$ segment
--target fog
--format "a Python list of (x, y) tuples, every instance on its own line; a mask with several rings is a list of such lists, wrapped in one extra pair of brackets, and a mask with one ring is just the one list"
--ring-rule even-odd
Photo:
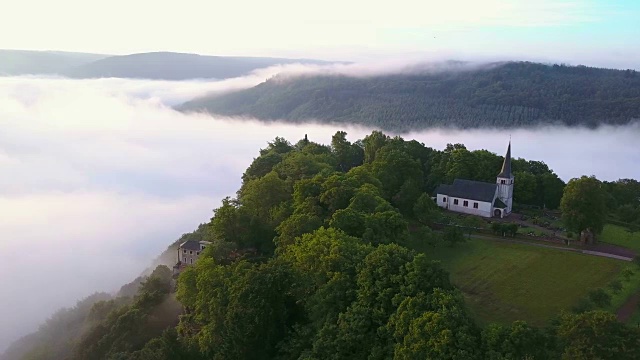
[[(176, 82), (112, 79), (84, 80), (26, 77), (0, 78), (0, 259), (0, 283), (2, 287), (0, 301), (0, 352), (13, 340), (33, 330), (59, 308), (74, 305), (77, 300), (97, 291), (114, 291), (140, 274), (170, 243), (209, 219), (223, 197), (235, 194), (243, 171), (269, 140), (281, 135), (294, 143), (308, 133), (310, 140), (327, 143), (336, 130), (346, 130), (351, 140), (361, 138), (372, 129), (314, 125), (263, 124), (255, 121), (225, 120), (202, 114), (183, 114), (172, 110), (171, 106), (208, 92), (228, 91), (254, 85), (283, 69), (271, 67), (244, 78), (221, 81), (194, 81)], [(511, 135), (514, 156), (546, 161), (564, 180), (587, 173), (609, 180), (625, 177), (640, 178), (640, 157), (636, 143), (640, 130), (638, 125), (624, 128), (602, 128), (596, 131), (555, 128), (508, 131), (433, 131), (407, 134), (404, 138), (414, 138), (440, 150), (448, 143), (462, 142), (470, 149), (486, 148), (502, 155)], [(318, 69), (291, 66), (287, 69), (303, 72)], [(345, 69), (346, 64), (332, 69)]]

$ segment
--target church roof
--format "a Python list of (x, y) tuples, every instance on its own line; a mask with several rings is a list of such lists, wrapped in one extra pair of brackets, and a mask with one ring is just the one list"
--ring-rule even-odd
[(187, 240), (179, 245), (179, 249), (194, 250), (198, 251), (201, 250), (201, 245), (207, 245), (211, 244), (211, 243), (207, 241), (203, 241)]
[(200, 243), (197, 241), (191, 240), (189, 240), (183, 243), (178, 247), (181, 249), (192, 250), (200, 250)]
[(507, 206), (503, 201), (496, 197), (496, 198), (493, 205), (495, 208), (499, 208), (503, 209), (507, 208)]
[(503, 164), (501, 171), (498, 176), (498, 177), (503, 178), (510, 178), (512, 177), (511, 168), (511, 142), (509, 142), (508, 148)]
[(452, 185), (440, 185), (434, 193), (446, 195), (452, 197), (467, 199), (485, 202), (492, 202), (496, 193), (497, 184), (469, 180), (455, 179)]

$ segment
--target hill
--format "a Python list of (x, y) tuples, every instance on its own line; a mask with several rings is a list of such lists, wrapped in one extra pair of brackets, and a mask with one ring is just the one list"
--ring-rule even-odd
[(314, 60), (255, 57), (239, 57), (207, 56), (192, 54), (165, 52), (155, 52), (118, 56), (114, 56), (106, 58), (66, 71), (65, 75), (77, 78), (88, 78), (109, 77), (178, 80), (201, 78), (212, 78), (221, 79), (242, 76), (256, 69), (263, 68), (279, 64), (299, 63), (312, 64), (319, 64), (325, 62)]
[(102, 59), (108, 56), (97, 54), (50, 51), (0, 50), (0, 76), (32, 75), (35, 74), (59, 75), (68, 69), (84, 65), (88, 63)]
[(228, 116), (247, 116), (265, 120), (283, 120), (291, 122), (314, 121), (366, 125), (394, 131), (404, 131), (432, 127), (476, 128), (481, 127), (523, 127), (555, 123), (593, 127), (603, 124), (624, 124), (640, 118), (640, 74), (632, 70), (613, 70), (580, 66), (548, 65), (525, 62), (509, 62), (488, 65), (475, 70), (388, 75), (371, 77), (354, 77), (331, 75), (290, 77), (278, 76), (249, 89), (227, 94), (193, 100), (178, 107), (184, 111), (203, 111)]
[(110, 77), (127, 78), (137, 78), (161, 80), (179, 80), (212, 78), (221, 79), (236, 77), (244, 75), (254, 70), (280, 64), (300, 63), (305, 64), (327, 64), (319, 60), (258, 57), (242, 57), (208, 56), (193, 54), (166, 52), (155, 52), (116, 56), (80, 53), (0, 50), (0, 76), (30, 75), (55, 75), (81, 79)]

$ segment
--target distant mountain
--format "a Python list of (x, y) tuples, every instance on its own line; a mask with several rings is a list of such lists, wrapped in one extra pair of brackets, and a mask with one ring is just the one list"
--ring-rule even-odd
[(69, 77), (85, 78), (108, 77), (178, 80), (201, 78), (214, 78), (221, 79), (242, 76), (254, 70), (279, 64), (299, 63), (312, 64), (322, 64), (326, 62), (316, 60), (250, 57), (237, 57), (207, 56), (192, 54), (161, 52), (145, 53), (122, 56), (114, 56), (83, 65), (65, 72)]
[(68, 69), (84, 65), (88, 63), (102, 59), (109, 55), (67, 52), (47, 51), (2, 50), (0, 48), (0, 76), (26, 75), (33, 74), (59, 75)]
[(327, 64), (327, 62), (317, 60), (258, 57), (239, 57), (207, 56), (192, 54), (165, 52), (156, 52), (117, 56), (79, 53), (0, 50), (0, 76), (23, 75), (29, 74), (38, 75), (56, 75), (77, 78), (102, 78), (107, 77), (173, 80), (181, 80), (203, 78), (212, 78), (221, 79), (242, 76), (256, 69), (282, 64), (298, 63), (309, 64)]
[(467, 128), (490, 127), (521, 127), (555, 123), (570, 125), (596, 126), (602, 124), (625, 124), (640, 117), (640, 74), (632, 70), (617, 70), (593, 68), (582, 66), (547, 65), (527, 62), (508, 62), (488, 65), (478, 70), (428, 72), (370, 77), (366, 78), (328, 75), (291, 77), (277, 76), (252, 88), (232, 93), (193, 100), (177, 108), (183, 111), (205, 111), (226, 116), (246, 116), (266, 120), (283, 120), (291, 122), (314, 121), (374, 126), (387, 130), (404, 131), (432, 127), (454, 127)]

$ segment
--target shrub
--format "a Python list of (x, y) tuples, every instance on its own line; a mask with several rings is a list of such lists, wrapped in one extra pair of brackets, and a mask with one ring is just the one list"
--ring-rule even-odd
[(588, 294), (589, 299), (595, 306), (603, 308), (610, 305), (611, 303), (611, 295), (607, 293), (604, 289), (600, 288), (590, 291)]
[(615, 294), (619, 293), (622, 289), (623, 286), (622, 285), (621, 281), (617, 279), (615, 279), (608, 284), (609, 289), (611, 289), (614, 294)]

